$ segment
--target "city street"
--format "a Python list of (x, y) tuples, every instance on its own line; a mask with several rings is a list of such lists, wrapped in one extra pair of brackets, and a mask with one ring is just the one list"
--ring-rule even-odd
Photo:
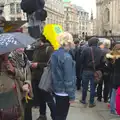
[[(96, 101), (97, 106), (94, 108), (88, 108), (90, 107), (84, 108), (86, 107), (82, 105), (79, 103), (79, 99), (81, 95), (81, 93), (79, 92), (76, 93), (77, 97), (75, 103), (71, 105), (70, 111), (68, 117), (68, 119), (66, 120), (120, 120), (120, 117), (116, 117), (116, 116), (110, 114), (108, 107), (107, 109), (107, 104), (106, 104), (102, 102), (100, 103)], [(38, 109), (33, 109), (33, 120), (37, 120), (35, 119), (39, 116), (38, 112)], [(49, 116), (49, 110), (48, 113), (48, 120), (51, 120)]]

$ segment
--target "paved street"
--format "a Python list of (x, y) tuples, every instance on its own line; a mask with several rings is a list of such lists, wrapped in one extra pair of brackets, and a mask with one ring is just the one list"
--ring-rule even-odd
[[(85, 106), (84, 106), (79, 103), (79, 99), (81, 95), (81, 93), (79, 92), (76, 93), (77, 97), (75, 103), (71, 105), (71, 106), (68, 118), (67, 120), (120, 120), (120, 117), (118, 117), (110, 115), (110, 113), (107, 107), (107, 104), (103, 103), (96, 102), (97, 104), (98, 105), (94, 108), (85, 108)], [(38, 115), (38, 111), (39, 110), (35, 109), (33, 111), (33, 120), (37, 120), (35, 119), (37, 118), (39, 114)], [(48, 120), (51, 120), (49, 116), (49, 111), (47, 112), (48, 114)]]

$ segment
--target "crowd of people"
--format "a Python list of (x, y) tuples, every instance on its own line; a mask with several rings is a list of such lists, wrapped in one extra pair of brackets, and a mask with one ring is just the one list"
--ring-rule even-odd
[[(47, 120), (46, 109), (47, 109), (46, 104), (47, 104), (50, 110), (52, 120), (66, 120), (69, 110), (70, 104), (74, 103), (75, 99), (75, 95), (76, 89), (82, 91), (82, 97), (80, 101), (81, 104), (86, 105), (88, 101), (86, 100), (88, 89), (89, 83), (90, 81), (90, 94), (89, 107), (92, 108), (96, 106), (95, 102), (95, 98), (97, 95), (97, 99), (100, 103), (103, 97), (105, 103), (108, 103), (110, 99), (110, 109), (111, 113), (116, 115), (120, 115), (120, 108), (119, 104), (120, 96), (120, 66), (119, 68), (120, 60), (120, 44), (115, 45), (112, 51), (110, 49), (111, 43), (109, 40), (101, 41), (100, 42), (98, 38), (94, 37), (88, 40), (89, 41), (81, 45), (79, 41), (74, 41), (72, 35), (67, 32), (63, 32), (58, 36), (57, 40), (60, 45), (59, 49), (54, 51), (54, 50), (51, 44), (43, 35), (36, 44), (31, 62), (25, 53), (25, 49), (21, 48), (13, 51), (13, 52), (2, 55), (0, 55), (0, 102), (1, 100), (0, 107), (5, 108), (0, 110), (0, 120), (32, 120), (32, 107), (38, 107), (40, 116), (37, 120)], [(49, 63), (50, 67), (52, 80), (52, 91), (48, 92), (39, 88), (39, 85), (44, 69)], [(95, 76), (96, 71), (101, 71), (97, 74), (102, 79), (97, 80)], [(2, 93), (8, 93), (10, 90), (8, 97), (5, 102), (5, 98)], [(8, 105), (10, 109), (8, 109)]]

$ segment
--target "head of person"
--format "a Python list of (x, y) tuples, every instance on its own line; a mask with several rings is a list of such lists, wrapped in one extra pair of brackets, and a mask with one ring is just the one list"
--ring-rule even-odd
[(120, 44), (116, 44), (110, 53), (106, 55), (107, 58), (111, 58), (113, 61), (114, 64), (116, 60), (116, 59), (120, 58)]
[(99, 41), (101, 42), (98, 42), (98, 46), (102, 49), (106, 48), (105, 47), (103, 43), (104, 42)]
[(75, 40), (74, 42), (75, 46), (78, 46), (80, 44), (79, 40)]
[(99, 41), (97, 37), (93, 37), (88, 40), (88, 44), (91, 48), (91, 46), (96, 46), (97, 48), (98, 44)]
[(67, 32), (64, 32), (60, 34), (57, 39), (61, 47), (68, 51), (73, 48), (75, 47), (75, 46), (72, 35), (71, 34)]
[(111, 44), (110, 40), (104, 40), (103, 42), (99, 42), (98, 45), (101, 49), (108, 48), (106, 49), (110, 49), (111, 45)]
[(20, 54), (24, 53), (24, 48), (19, 48), (15, 50), (17, 51), (15, 52), (22, 53)]
[(112, 55), (120, 55), (120, 44), (116, 44), (111, 52)]
[(45, 44), (47, 42), (46, 37), (42, 34), (40, 38), (40, 44)]
[(36, 44), (36, 46), (42, 46), (46, 44), (47, 46), (49, 44), (50, 45), (52, 44), (48, 41), (50, 40), (47, 40), (45, 36), (42, 34), (40, 38), (38, 40)]

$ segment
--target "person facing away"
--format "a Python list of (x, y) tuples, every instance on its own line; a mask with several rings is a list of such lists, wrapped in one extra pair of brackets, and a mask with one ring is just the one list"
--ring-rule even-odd
[(82, 94), (82, 100), (79, 101), (83, 104), (86, 104), (86, 101), (88, 86), (90, 80), (90, 98), (89, 107), (94, 107), (96, 106), (94, 102), (95, 93), (94, 74), (94, 70), (95, 72), (93, 65), (92, 52), (94, 57), (94, 62), (96, 70), (98, 70), (101, 62), (102, 56), (102, 52), (100, 48), (98, 46), (97, 48), (98, 40), (96, 37), (94, 37), (90, 39), (89, 38), (88, 43), (89, 47), (86, 47), (82, 52), (80, 58), (79, 64), (82, 65), (82, 87), (83, 85)]
[[(109, 88), (110, 84), (110, 75), (111, 71), (107, 65), (108, 62), (107, 59), (104, 59), (103, 67), (102, 68), (102, 72), (103, 74), (102, 79), (98, 85), (97, 92), (98, 99), (97, 97), (97, 99), (100, 103), (102, 100), (102, 92), (103, 90), (103, 94), (104, 102), (107, 103), (108, 102), (108, 98), (110, 87)], [(99, 44), (98, 45), (101, 49), (103, 52), (103, 57), (105, 58), (107, 53), (111, 52), (110, 51), (109, 47), (110, 49), (110, 44), (111, 44), (110, 40), (106, 40), (102, 42), (97, 43)], [(104, 85), (104, 90), (102, 89), (103, 87), (103, 83)]]
[(115, 45), (115, 46), (111, 52), (106, 55), (107, 59), (111, 59), (112, 63), (113, 72), (112, 81), (112, 92), (110, 102), (110, 110), (111, 114), (117, 114), (116, 110), (117, 106), (116, 102), (118, 102), (116, 100), (117, 90), (120, 86), (120, 44), (119, 44)]
[(38, 88), (39, 83), (44, 70), (44, 67), (46, 67), (51, 55), (52, 54), (54, 50), (52, 46), (48, 43), (45, 37), (46, 36), (42, 36), (40, 40), (36, 46), (36, 48), (33, 54), (33, 60), (31, 64), (32, 70), (32, 83), (34, 98), (34, 104), (35, 106), (39, 106), (40, 108), (39, 113), (40, 111), (40, 115), (38, 119), (36, 120), (47, 120), (46, 111), (46, 103), (47, 103), (51, 111), (51, 116), (52, 120), (54, 120), (55, 112), (55, 106), (54, 101), (52, 95), (47, 92), (44, 91)]
[(74, 47), (74, 44), (72, 35), (67, 32), (62, 32), (58, 37), (58, 42), (60, 43), (61, 47), (52, 54), (51, 59), (51, 68), (52, 72), (53, 86), (53, 92), (55, 93), (56, 105), (56, 113), (55, 120), (66, 120), (68, 113), (70, 104), (73, 102), (74, 102), (75, 98), (76, 79), (75, 67), (75, 63), (71, 56), (69, 52), (70, 49)]

